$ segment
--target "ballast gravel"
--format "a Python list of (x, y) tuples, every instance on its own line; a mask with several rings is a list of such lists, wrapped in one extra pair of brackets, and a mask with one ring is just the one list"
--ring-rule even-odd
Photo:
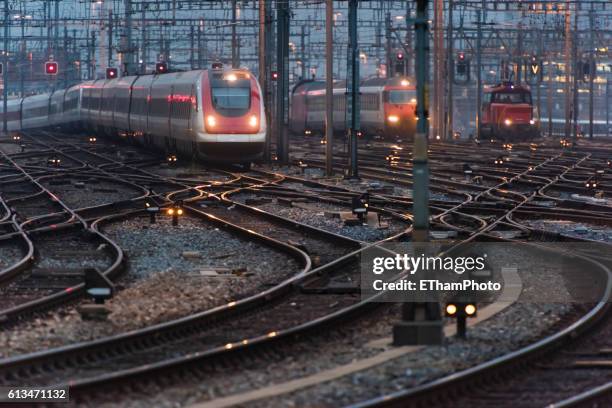
[[(114, 298), (107, 302), (111, 314), (106, 322), (83, 321), (75, 307), (67, 307), (4, 331), (0, 331), (0, 358), (47, 349), (77, 342), (92, 340), (172, 320), (212, 308), (263, 290), (301, 271), (297, 262), (289, 256), (260, 244), (238, 238), (234, 235), (188, 216), (181, 218), (179, 226), (172, 226), (170, 220), (160, 216), (156, 224), (150, 225), (146, 216), (105, 225), (104, 232), (123, 248), (128, 258), (129, 268), (126, 276), (120, 280), (119, 289)], [(220, 272), (220, 276), (209, 276), (215, 272)]]
[(276, 197), (261, 195), (237, 194), (229, 198), (238, 202), (245, 203), (247, 199), (270, 198), (272, 202), (253, 205), (256, 207), (273, 214), (353, 239), (368, 242), (376, 242), (405, 231), (410, 225), (400, 220), (383, 216), (381, 226), (359, 225), (345, 225), (344, 221), (337, 214), (341, 212), (351, 212), (351, 208), (312, 200), (304, 202), (297, 202), (290, 207), (284, 204), (280, 205)]
[[(543, 337), (551, 328), (568, 324), (574, 306), (568, 303), (546, 303), (547, 296), (556, 297), (566, 293), (564, 279), (559, 273), (560, 261), (537, 258), (527, 254), (518, 247), (509, 247), (505, 250), (497, 249), (488, 254), (494, 267), (516, 266), (523, 284), (523, 292), (519, 301), (486, 321), (469, 330), (467, 339), (447, 338), (443, 346), (432, 346), (388, 361), (379, 365), (298, 391), (239, 405), (258, 408), (277, 407), (338, 407), (375, 397), (383, 393), (418, 385), (491, 359), (522, 347)], [(400, 307), (395, 304), (385, 304), (349, 324), (340, 325), (334, 329), (320, 334), (297, 346), (300, 352), (267, 353), (265, 360), (235, 369), (229, 368), (212, 377), (206, 377), (165, 388), (163, 393), (151, 395), (134, 394), (124, 404), (128, 407), (146, 407), (153, 403), (159, 407), (186, 407), (196, 403), (241, 393), (313, 375), (338, 366), (349, 364), (394, 348), (387, 342), (371, 342), (390, 337), (392, 325), (400, 318)]]

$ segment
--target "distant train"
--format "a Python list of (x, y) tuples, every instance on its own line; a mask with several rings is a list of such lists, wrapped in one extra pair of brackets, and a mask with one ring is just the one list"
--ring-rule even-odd
[[(413, 138), (416, 130), (416, 91), (413, 81), (403, 77), (394, 78), (375, 78), (364, 80), (360, 85), (360, 131), (367, 135), (378, 135), (386, 137), (401, 137), (407, 139)], [(297, 84), (292, 91), (291, 98), (290, 131), (297, 134), (325, 134), (325, 100), (326, 90), (324, 81), (306, 80)], [(346, 128), (346, 82), (335, 82), (333, 93), (334, 118), (333, 123), (334, 132), (344, 132)]]
[(516, 85), (506, 82), (491, 88), (486, 88), (484, 91), (482, 107), (481, 133), (483, 137), (511, 141), (530, 140), (539, 135), (539, 129), (533, 114), (533, 107), (530, 89), (524, 86)]
[(263, 154), (267, 126), (261, 89), (255, 77), (248, 70), (219, 68), (211, 70), (201, 70), (160, 75), (130, 76), (109, 80), (88, 81), (64, 90), (9, 101), (7, 114), (8, 130), (18, 130), (59, 127), (65, 130), (88, 131), (103, 135), (119, 135), (132, 137), (138, 143), (171, 152), (205, 160), (238, 163), (247, 163), (257, 159)]

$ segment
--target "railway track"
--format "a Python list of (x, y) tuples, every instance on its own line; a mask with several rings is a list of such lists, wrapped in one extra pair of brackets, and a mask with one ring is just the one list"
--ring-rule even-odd
[[(322, 260), (322, 266), (293, 279), (258, 295), (194, 316), (132, 333), (85, 344), (78, 344), (41, 353), (36, 356), (20, 356), (0, 362), (4, 383), (10, 384), (12, 371), (33, 372), (33, 379), (44, 383), (71, 382), (76, 395), (84, 401), (104, 387), (121, 385), (133, 392), (152, 378), (160, 378), (161, 373), (169, 374), (199, 371), (203, 361), (211, 362), (209, 376), (222, 366), (272, 347), (286, 347), (315, 332), (371, 310), (372, 303), (355, 301), (355, 289), (341, 284), (330, 290), (330, 277), (337, 273), (357, 275), (354, 247), (355, 242), (268, 214), (254, 207), (238, 203), (232, 199), (233, 195), (245, 191), (295, 195), (297, 191), (291, 185), (283, 186), (287, 182), (306, 186), (317, 199), (335, 203), (343, 203), (357, 192), (342, 188), (332, 188), (324, 184), (279, 174), (260, 173), (239, 175), (228, 182), (220, 182), (199, 186), (187, 178), (173, 179), (156, 178), (150, 174), (138, 175), (138, 182), (185, 183), (182, 188), (165, 194), (166, 199), (184, 198), (190, 211), (220, 225), (233, 228), (250, 238), (274, 239), (278, 245), (296, 249), (309, 248), (310, 255), (302, 254), (303, 260), (321, 256), (327, 244), (343, 242), (343, 249)], [(491, 186), (469, 189), (465, 183), (457, 182), (448, 183), (438, 191), (456, 195), (456, 203), (436, 203), (435, 219), (441, 229), (450, 228), (471, 236), (503, 230), (525, 230), (507, 220), (508, 215), (530, 214), (535, 210), (532, 203), (536, 189), (555, 182), (546, 177), (521, 171), (492, 179)], [(381, 203), (381, 210), (399, 213), (410, 210), (410, 201), (385, 194), (375, 194), (372, 201)], [(506, 192), (500, 191), (507, 183), (527, 177), (541, 177), (533, 188)], [(469, 211), (471, 205), (484, 199), (508, 205), (508, 209), (493, 207), (485, 217)], [(107, 364), (115, 369), (111, 372), (99, 369), (101, 364)], [(292, 310), (292, 304), (301, 306), (299, 311)], [(186, 352), (175, 355), (179, 347)], [(56, 367), (48, 372), (41, 367)], [(273, 317), (260, 320), (263, 315)], [(567, 172), (574, 167), (564, 167)], [(236, 335), (226, 337), (231, 331)]]

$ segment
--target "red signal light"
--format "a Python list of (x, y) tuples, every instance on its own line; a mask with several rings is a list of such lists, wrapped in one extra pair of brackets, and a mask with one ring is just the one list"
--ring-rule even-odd
[(46, 74), (53, 75), (57, 74), (58, 72), (58, 63), (56, 62), (46, 62), (45, 65), (45, 70)]
[(399, 53), (398, 52), (396, 56), (397, 60), (399, 60), (400, 61), (404, 59), (404, 54), (400, 52)]
[(106, 71), (106, 78), (108, 79), (112, 79), (117, 78), (118, 74), (118, 72), (117, 68), (107, 68)]
[(278, 72), (274, 71), (275, 72), (272, 72), (271, 76), (273, 81), (277, 81), (279, 77), (279, 76)]
[(156, 63), (156, 69), (155, 69), (157, 74), (163, 74), (168, 72), (168, 68), (167, 63), (163, 62), (158, 62), (160, 63)]
[(464, 53), (460, 53), (458, 54), (458, 58), (460, 61), (464, 61), (465, 59), (465, 55)]

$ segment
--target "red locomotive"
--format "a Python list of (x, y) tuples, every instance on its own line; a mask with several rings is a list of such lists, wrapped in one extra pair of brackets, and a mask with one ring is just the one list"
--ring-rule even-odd
[(510, 141), (530, 140), (539, 135), (538, 127), (533, 114), (533, 107), (530, 88), (519, 85), (515, 85), (509, 82), (505, 82), (494, 87), (485, 89), (482, 107), (481, 136)]
[[(416, 93), (414, 83), (404, 76), (394, 78), (373, 78), (362, 81), (360, 88), (360, 129), (363, 134), (371, 136), (376, 135), (390, 137), (394, 136), (410, 139), (414, 136), (416, 128)], [(308, 80), (298, 83), (293, 90), (292, 95), (290, 126), (291, 131), (297, 134), (325, 134), (325, 82)], [(334, 82), (334, 131), (340, 133), (346, 131), (346, 82)]]

